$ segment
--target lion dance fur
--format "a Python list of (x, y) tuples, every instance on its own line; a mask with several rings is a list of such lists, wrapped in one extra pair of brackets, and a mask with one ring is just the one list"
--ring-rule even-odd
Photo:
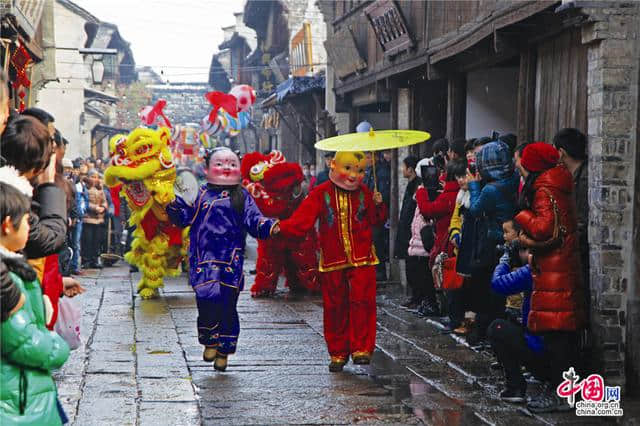
[(128, 225), (135, 227), (130, 251), (125, 254), (125, 260), (130, 264), (137, 266), (141, 272), (141, 278), (138, 284), (138, 292), (142, 298), (152, 298), (163, 284), (163, 278), (168, 275), (180, 275), (179, 265), (188, 248), (188, 228), (183, 230), (171, 224), (165, 211), (166, 205), (174, 199), (174, 186), (176, 171), (169, 147), (170, 133), (169, 128), (163, 127), (157, 130), (146, 128), (136, 128), (128, 135), (116, 135), (110, 141), (111, 162), (105, 173), (105, 184), (110, 187), (123, 184), (121, 194), (125, 197), (131, 212)]
[[(253, 297), (267, 297), (275, 293), (279, 276), (284, 271), (287, 287), (294, 292), (302, 290), (319, 291), (319, 275), (317, 267), (316, 246), (316, 234), (314, 229), (301, 239), (293, 239), (276, 236), (267, 240), (258, 240), (258, 255), (255, 281), (250, 291)], [(257, 152), (248, 153), (242, 158), (241, 169), (244, 186), (255, 200), (262, 213), (267, 216), (282, 219), (290, 217), (302, 200), (301, 183), (305, 180), (299, 164), (287, 162), (284, 156), (278, 151), (272, 151), (268, 156)]]

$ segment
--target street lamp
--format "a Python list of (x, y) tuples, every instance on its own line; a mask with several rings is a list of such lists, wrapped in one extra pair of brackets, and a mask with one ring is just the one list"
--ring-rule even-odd
[(103, 60), (105, 55), (117, 55), (117, 49), (111, 48), (80, 48), (78, 50), (80, 54), (85, 55), (92, 55), (91, 72), (92, 76), (93, 84), (100, 85), (103, 81), (105, 70), (105, 66)]
[(92, 80), (95, 85), (99, 85), (103, 82), (105, 67), (103, 61), (103, 55), (93, 55), (93, 61), (91, 67)]

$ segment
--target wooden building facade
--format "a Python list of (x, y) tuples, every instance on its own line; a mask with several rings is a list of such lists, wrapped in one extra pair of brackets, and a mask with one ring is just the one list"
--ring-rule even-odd
[[(339, 133), (353, 132), (358, 122), (368, 118), (376, 128), (407, 128), (430, 131), (434, 139), (489, 136), (494, 132), (516, 134), (519, 141), (550, 141), (560, 128), (576, 127), (589, 136), (590, 225), (589, 236), (591, 251), (590, 279), (592, 324), (600, 367), (609, 382), (626, 383), (636, 389), (640, 380), (640, 325), (640, 259), (635, 250), (640, 250), (640, 196), (630, 196), (638, 193), (640, 170), (638, 84), (640, 72), (640, 43), (636, 34), (640, 24), (640, 3), (626, 2), (522, 1), (490, 0), (468, 1), (320, 1), (328, 28), (326, 45), (329, 61), (327, 76), (327, 110), (336, 117)], [(392, 175), (392, 230), (403, 188), (396, 170)], [(421, 157), (429, 153), (429, 142), (410, 149)], [(396, 161), (408, 154), (409, 150), (399, 150)]]
[[(335, 33), (326, 42), (329, 49), (330, 63), (342, 64), (334, 68), (337, 78), (333, 90), (338, 98), (338, 111), (349, 111), (353, 116), (350, 128), (359, 121), (363, 114), (353, 113), (352, 108), (368, 110), (362, 106), (374, 104), (391, 115), (391, 109), (384, 104), (392, 102), (393, 89), (404, 87), (412, 89), (413, 111), (412, 128), (430, 130), (434, 137), (469, 137), (482, 135), (466, 127), (466, 115), (473, 112), (475, 105), (467, 99), (468, 87), (484, 77), (487, 81), (488, 103), (499, 104), (498, 115), (511, 108), (515, 113), (509, 131), (518, 135), (520, 140), (549, 140), (559, 128), (571, 126), (586, 129), (587, 49), (582, 43), (579, 23), (587, 19), (572, 8), (562, 9), (560, 2), (544, 1), (493, 1), (351, 1), (326, 3), (325, 10)], [(508, 104), (492, 97), (510, 97)], [(491, 108), (480, 100), (479, 106)], [(486, 127), (486, 136), (494, 128)]]

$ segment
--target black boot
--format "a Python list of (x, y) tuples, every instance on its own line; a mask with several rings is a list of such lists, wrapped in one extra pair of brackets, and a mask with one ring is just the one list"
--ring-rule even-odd
[(419, 314), (424, 317), (437, 317), (442, 316), (437, 302), (434, 301), (424, 300), (418, 309)]

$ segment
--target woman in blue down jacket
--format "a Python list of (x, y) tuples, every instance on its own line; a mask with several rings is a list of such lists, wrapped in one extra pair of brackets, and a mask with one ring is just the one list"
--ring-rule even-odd
[[(463, 233), (462, 252), (465, 246), (473, 245), (476, 252), (494, 252), (496, 245), (504, 242), (502, 234), (502, 223), (513, 218), (516, 210), (516, 202), (519, 177), (515, 171), (511, 153), (507, 145), (500, 141), (493, 141), (483, 146), (476, 156), (476, 161), (478, 172), (475, 176), (469, 173), (470, 206), (467, 213), (470, 218), (477, 218), (484, 217), (488, 224), (488, 241), (474, 240), (464, 242), (465, 238), (475, 238), (474, 233)], [(468, 343), (476, 344), (485, 338), (488, 325), (495, 319), (504, 317), (505, 305), (505, 297), (491, 290), (490, 283), (493, 270), (496, 263), (492, 262), (484, 267), (471, 269), (471, 291), (474, 295), (470, 299), (478, 302), (474, 309), (477, 313), (476, 326), (468, 337)], [(460, 253), (460, 259), (468, 258), (464, 253)]]

